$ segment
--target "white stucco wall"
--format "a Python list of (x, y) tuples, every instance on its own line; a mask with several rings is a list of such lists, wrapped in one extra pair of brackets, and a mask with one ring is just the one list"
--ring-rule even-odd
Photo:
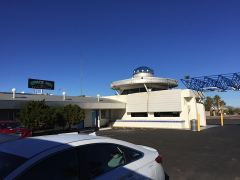
[[(197, 119), (197, 114), (200, 113), (201, 121), (201, 126), (206, 126), (206, 120), (204, 106), (196, 102), (197, 95), (192, 91), (190, 90), (182, 90), (176, 89), (178, 90), (169, 90), (139, 93), (126, 95), (122, 98), (121, 95), (115, 96), (116, 100), (118, 100), (118, 97), (123, 101), (127, 103), (126, 106), (126, 111), (123, 117), (114, 123), (114, 127), (131, 127), (154, 128), (160, 128), (183, 129), (190, 129), (190, 121), (193, 119)], [(154, 112), (180, 112), (180, 117), (154, 117)], [(131, 112), (148, 112), (148, 117), (131, 117)]]
[(127, 96), (129, 95), (115, 95), (113, 96), (106, 96), (102, 97), (105, 98), (119, 101), (125, 103), (127, 102)]
[(200, 126), (206, 126), (206, 114), (204, 105), (200, 103), (197, 103), (197, 108), (198, 112), (200, 115)]

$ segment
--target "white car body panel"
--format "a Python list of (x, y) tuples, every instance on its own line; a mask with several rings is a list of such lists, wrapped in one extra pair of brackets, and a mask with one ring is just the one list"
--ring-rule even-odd
[[(2, 144), (0, 147), (0, 151), (6, 152), (12, 154), (28, 158), (30, 158), (29, 160), (20, 166), (8, 175), (5, 179), (13, 179), (19, 176), (23, 172), (29, 169), (33, 165), (37, 163), (40, 160), (50, 155), (63, 150), (83, 145), (99, 143), (107, 143), (116, 144), (131, 148), (141, 152), (145, 155), (142, 158), (118, 168), (112, 170), (96, 178), (100, 180), (103, 179), (154, 179), (164, 180), (165, 178), (164, 171), (161, 165), (154, 160), (158, 157), (158, 153), (155, 149), (143, 146), (137, 145), (123, 141), (104, 137), (84, 135), (68, 134), (62, 135), (57, 135), (28, 138), (24, 140), (13, 142), (6, 143), (6, 145)], [(39, 149), (40, 144), (36, 145), (33, 149), (29, 150), (29, 143), (33, 143), (33, 141), (45, 143), (46, 141), (46, 146)], [(21, 142), (25, 143), (25, 146), (20, 147), (22, 145)], [(16, 152), (16, 147), (19, 147), (19, 148)], [(15, 146), (15, 151), (13, 150)]]

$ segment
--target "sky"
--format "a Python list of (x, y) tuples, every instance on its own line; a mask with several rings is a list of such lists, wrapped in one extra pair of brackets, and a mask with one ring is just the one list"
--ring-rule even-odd
[[(63, 90), (70, 95), (86, 95), (90, 96), (103, 95), (113, 95), (114, 91), (110, 87), (111, 82), (132, 77), (132, 71), (139, 66), (150, 66), (154, 71), (156, 76), (172, 78), (179, 80), (179, 87), (184, 88), (180, 80), (186, 75), (194, 76), (213, 75), (228, 73), (240, 72), (240, 0), (234, 0), (103, 0), (0, 0), (0, 92), (9, 92), (12, 88), (16, 88), (18, 92), (34, 92), (26, 86), (29, 78), (55, 81), (55, 90), (50, 92), (54, 94), (61, 94)], [(240, 92), (230, 91), (223, 93), (218, 93), (227, 104), (240, 107)], [(217, 93), (210, 93), (205, 95), (214, 95)]]

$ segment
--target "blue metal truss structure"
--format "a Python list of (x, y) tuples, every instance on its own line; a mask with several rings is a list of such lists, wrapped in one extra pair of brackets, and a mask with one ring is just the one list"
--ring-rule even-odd
[(202, 92), (213, 91), (219, 91), (223, 92), (229, 90), (234, 90), (239, 91), (240, 89), (240, 73), (232, 73), (230, 74), (225, 74), (208, 76), (194, 77), (193, 78), (187, 77), (185, 79), (181, 79), (181, 80), (185, 86), (189, 89), (190, 89)]

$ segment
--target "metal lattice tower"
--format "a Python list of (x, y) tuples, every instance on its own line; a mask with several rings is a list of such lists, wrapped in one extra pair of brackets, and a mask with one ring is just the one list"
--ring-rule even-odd
[(228, 90), (232, 90), (239, 91), (240, 89), (240, 73), (232, 73), (228, 74), (224, 74), (208, 76), (194, 77), (193, 78), (187, 77), (185, 79), (181, 79), (181, 80), (186, 87), (193, 90), (202, 92), (213, 91), (218, 91), (223, 92)]

